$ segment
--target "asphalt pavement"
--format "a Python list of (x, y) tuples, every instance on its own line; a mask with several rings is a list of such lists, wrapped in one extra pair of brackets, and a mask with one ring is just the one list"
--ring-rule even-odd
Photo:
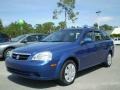
[(22, 78), (12, 75), (6, 70), (4, 61), (0, 61), (0, 90), (39, 90), (37, 89), (42, 90), (42, 89), (45, 90), (120, 90), (120, 46), (115, 46), (115, 54), (113, 59), (113, 63), (111, 67), (110, 68), (106, 68), (101, 65), (96, 66), (83, 71), (79, 72), (75, 81), (72, 85), (66, 86), (61, 86), (54, 81), (38, 81), (26, 79)]

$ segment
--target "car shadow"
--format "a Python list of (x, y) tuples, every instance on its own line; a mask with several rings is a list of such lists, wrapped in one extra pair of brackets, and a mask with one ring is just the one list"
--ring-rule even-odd
[[(40, 81), (32, 80), (20, 77), (19, 77), (15, 75), (12, 75), (8, 76), (8, 79), (13, 82), (17, 84), (23, 85), (24, 86), (33, 88), (42, 89), (53, 87), (55, 87), (59, 85), (58, 83), (57, 85), (57, 82), (53, 80), (51, 81)], [(102, 65), (99, 65), (92, 67), (88, 69), (81, 71), (77, 73), (77, 78), (82, 77), (84, 75), (86, 75), (90, 73), (103, 67)]]
[(48, 81), (36, 80), (32, 80), (24, 78), (14, 75), (10, 75), (9, 77), (8, 75), (8, 79), (13, 82), (17, 84), (23, 85), (24, 86), (33, 88), (42, 89), (53, 87), (57, 86), (57, 83), (52, 80), (53, 81)]

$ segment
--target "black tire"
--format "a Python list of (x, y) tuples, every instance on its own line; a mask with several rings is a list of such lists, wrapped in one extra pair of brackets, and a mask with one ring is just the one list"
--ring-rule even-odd
[(3, 54), (3, 58), (6, 59), (7, 57), (8, 52), (12, 50), (13, 50), (13, 48), (9, 48), (5, 50)]
[(112, 55), (109, 53), (107, 57), (107, 59), (105, 63), (104, 62), (105, 66), (106, 67), (110, 67), (112, 64)]
[[(76, 73), (77, 71), (75, 62), (73, 60), (69, 60), (67, 61), (66, 61), (61, 69), (60, 73), (59, 80), (58, 80), (60, 85), (66, 86), (72, 84), (74, 82), (76, 75)], [(67, 69), (68, 65), (72, 65), (73, 67), (74, 68), (75, 68), (75, 76), (72, 78), (70, 82), (67, 81), (65, 77), (65, 70)], [(73, 73), (73, 75), (74, 75), (74, 74)], [(73, 69), (73, 70), (74, 70), (74, 69)]]

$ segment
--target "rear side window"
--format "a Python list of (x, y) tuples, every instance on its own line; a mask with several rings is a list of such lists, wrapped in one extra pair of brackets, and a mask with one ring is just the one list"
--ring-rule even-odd
[(105, 32), (103, 32), (103, 36), (104, 40), (110, 40), (110, 36)]

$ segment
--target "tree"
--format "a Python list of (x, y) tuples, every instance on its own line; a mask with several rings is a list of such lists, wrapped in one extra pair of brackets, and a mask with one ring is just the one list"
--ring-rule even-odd
[(22, 26), (22, 30), (21, 27), (18, 22), (12, 22), (12, 23), (5, 27), (4, 33), (5, 32), (7, 34), (11, 37), (15, 37), (19, 35), (30, 33), (34, 32), (33, 31), (32, 25), (27, 23), (26, 21)]
[(96, 23), (92, 26), (96, 29), (98, 29), (98, 24)]
[(64, 29), (66, 27), (66, 23), (63, 21), (64, 22), (59, 22), (59, 29)]
[(35, 32), (40, 32), (41, 34), (42, 28), (42, 24), (36, 24), (35, 27)]
[(71, 22), (75, 22), (78, 18), (77, 19), (77, 15), (79, 15), (79, 12), (76, 12), (74, 11), (75, 7), (75, 0), (61, 0), (57, 3), (57, 7), (59, 7), (53, 11), (53, 19), (58, 19), (58, 15), (59, 15), (64, 12), (65, 20), (64, 21), (66, 24), (65, 25), (67, 26), (67, 19), (73, 21)]
[(0, 20), (0, 31), (1, 31), (4, 29), (1, 18)]
[(113, 27), (109, 25), (105, 24), (103, 25), (102, 26), (101, 24), (100, 29), (105, 30), (113, 30)]
[(26, 21), (23, 25), (23, 32), (22, 30), (23, 34), (31, 33), (35, 33), (34, 32), (32, 25), (27, 23)]
[(114, 38), (115, 37), (120, 37), (120, 34), (111, 34), (110, 36)]
[(12, 23), (5, 27), (5, 28), (4, 32), (10, 36), (10, 37), (14, 37), (18, 35), (20, 35), (20, 31), (19, 28), (20, 28), (18, 24), (16, 23), (18, 22), (12, 22)]
[[(99, 26), (100, 30), (113, 30), (114, 27), (106, 24)], [(98, 29), (98, 24), (96, 23), (92, 26), (96, 29)]]
[(42, 26), (42, 33), (50, 33), (54, 31), (54, 23), (52, 22), (45, 22), (47, 23), (43, 23)]

